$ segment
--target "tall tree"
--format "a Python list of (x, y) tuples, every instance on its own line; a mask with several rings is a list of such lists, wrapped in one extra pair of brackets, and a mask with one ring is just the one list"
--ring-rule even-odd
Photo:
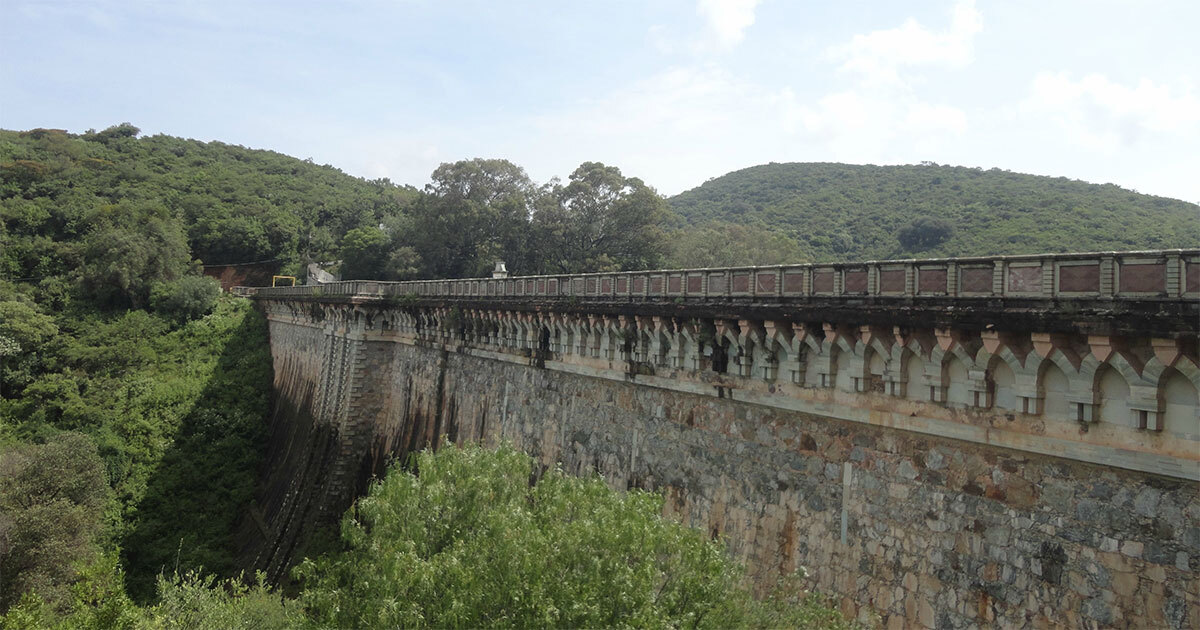
[(160, 207), (146, 206), (139, 207), (109, 206), (100, 210), (92, 230), (84, 240), (83, 253), (84, 263), (81, 273), (83, 289), (99, 302), (114, 306), (145, 307), (148, 303), (151, 285), (175, 280), (190, 272), (191, 256), (181, 223)]
[(435, 170), (422, 198), (414, 205), (408, 242), (419, 254), (423, 263), (422, 274), (428, 277), (467, 277), (487, 274), (495, 260), (505, 260), (514, 271), (520, 272), (527, 267), (528, 220), (538, 190), (522, 168), (506, 160), (477, 158), (441, 165)]
[(554, 203), (539, 203), (534, 219), (542, 250), (541, 270), (549, 273), (649, 268), (660, 263), (665, 250), (664, 222), (671, 216), (666, 201), (654, 190), (637, 178), (623, 176), (619, 168), (596, 162), (585, 162), (572, 173), (566, 185), (554, 185), (553, 192)]

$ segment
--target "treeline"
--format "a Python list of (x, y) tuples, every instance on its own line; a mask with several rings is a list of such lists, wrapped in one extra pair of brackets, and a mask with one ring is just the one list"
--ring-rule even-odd
[(60, 130), (0, 131), (0, 278), (32, 281), (90, 273), (89, 286), (113, 285), (120, 294), (96, 295), (118, 307), (147, 303), (147, 274), (173, 279), (187, 263), (218, 264), (277, 261), (288, 274), (301, 276), (307, 262), (333, 263), (333, 270), (348, 278), (403, 279), (487, 276), (496, 260), (504, 260), (512, 273), (527, 274), (788, 262), (807, 259), (796, 239), (768, 226), (712, 223), (697, 231), (680, 219), (652, 187), (612, 166), (586, 161), (563, 180), (535, 183), (521, 167), (503, 159), (473, 159), (440, 165), (422, 189), (385, 180), (366, 180), (274, 152), (162, 135), (140, 137), (137, 127), (124, 123), (99, 132), (72, 134)]
[(918, 165), (880, 166), (821, 163), (773, 163), (732, 172), (669, 199), (672, 209), (693, 225), (701, 226), (713, 221), (766, 226), (786, 232), (811, 259), (819, 261), (1080, 251), (1098, 251), (1190, 247), (1200, 246), (1200, 206), (1178, 200), (1142, 194), (1110, 184), (1098, 185), (1070, 179), (924, 163)]

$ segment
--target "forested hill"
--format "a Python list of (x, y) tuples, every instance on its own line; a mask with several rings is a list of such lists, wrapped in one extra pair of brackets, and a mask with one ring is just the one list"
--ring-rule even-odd
[(0, 213), (11, 237), (0, 263), (0, 275), (52, 276), (64, 271), (58, 266), (74, 264), (69, 244), (94, 225), (99, 211), (119, 207), (123, 213), (137, 214), (162, 210), (181, 221), (192, 256), (208, 264), (256, 261), (281, 257), (319, 259), (336, 253), (337, 239), (359, 225), (377, 225), (382, 217), (399, 214), (400, 208), (418, 194), (415, 188), (396, 186), (385, 180), (369, 181), (347, 175), (337, 169), (269, 151), (161, 135), (137, 138), (138, 129), (127, 123), (96, 132), (74, 135), (58, 130), (37, 129), (25, 132), (0, 130)]
[(694, 225), (714, 221), (761, 226), (782, 231), (800, 241), (800, 248), (814, 260), (855, 260), (888, 258), (1195, 247), (1200, 244), (1200, 205), (1138, 193), (1111, 184), (1097, 185), (1069, 179), (1020, 174), (1007, 171), (932, 165), (875, 166), (826, 163), (771, 163), (729, 173), (669, 199), (672, 209)]

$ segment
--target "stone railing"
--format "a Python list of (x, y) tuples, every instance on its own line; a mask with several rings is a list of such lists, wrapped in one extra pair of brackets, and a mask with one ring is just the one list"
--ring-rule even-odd
[(495, 279), (482, 278), (393, 282), (354, 280), (307, 286), (260, 288), (253, 291), (263, 297), (280, 298), (310, 296), (401, 296), (458, 298), (634, 300), (695, 299), (770, 301), (812, 298), (942, 298), (1089, 299), (1126, 298), (1139, 299), (1200, 297), (1200, 249), (1056, 254), (785, 265), (529, 276)]

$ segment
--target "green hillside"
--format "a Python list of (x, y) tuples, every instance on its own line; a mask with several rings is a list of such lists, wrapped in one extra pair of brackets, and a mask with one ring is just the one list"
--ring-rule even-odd
[(418, 194), (414, 188), (397, 186), (385, 180), (369, 181), (347, 175), (338, 169), (268, 151), (161, 135), (137, 138), (138, 128), (126, 123), (98, 132), (71, 134), (58, 130), (37, 129), (29, 131), (0, 130), (0, 245), (0, 277), (41, 277), (61, 274), (79, 264), (75, 245), (107, 209), (164, 211), (168, 219), (181, 223), (191, 255), (209, 265), (281, 258), (290, 261), (336, 257), (338, 238), (359, 225), (376, 225), (382, 218), (395, 215)]
[(773, 228), (797, 239), (802, 250), (815, 260), (836, 260), (1192, 247), (1200, 245), (1200, 206), (1178, 200), (1142, 194), (1110, 184), (1099, 185), (1073, 180), (1022, 174), (1005, 171), (933, 165), (871, 166), (824, 163), (771, 163), (729, 173), (669, 199), (672, 209), (692, 225), (717, 221)]

